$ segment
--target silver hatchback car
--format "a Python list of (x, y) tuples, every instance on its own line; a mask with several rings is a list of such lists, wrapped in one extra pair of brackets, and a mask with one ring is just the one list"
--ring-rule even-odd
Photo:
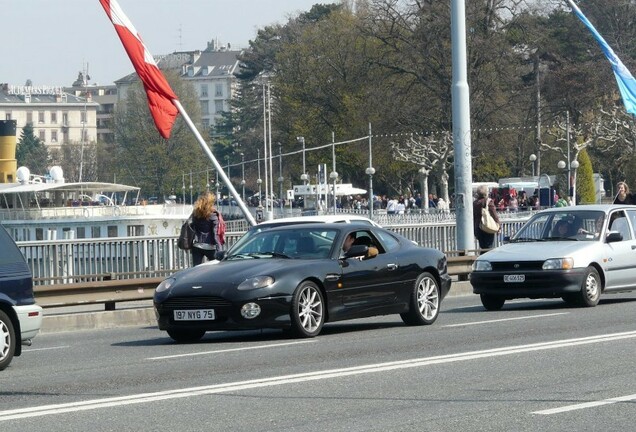
[(482, 305), (488, 310), (498, 310), (502, 308), (506, 300), (517, 298), (562, 298), (566, 303), (592, 307), (598, 304), (601, 293), (630, 291), (636, 289), (636, 205), (582, 205), (549, 209), (539, 212), (529, 219), (519, 231), (502, 245), (478, 257), (474, 263), (470, 279), (474, 294), (480, 294)]

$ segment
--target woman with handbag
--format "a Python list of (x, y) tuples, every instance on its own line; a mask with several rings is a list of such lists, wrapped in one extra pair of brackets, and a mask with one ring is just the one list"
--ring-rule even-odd
[(192, 226), (195, 232), (195, 236), (192, 249), (191, 250), (193, 266), (201, 264), (204, 257), (210, 261), (215, 259), (216, 252), (220, 244), (217, 227), (219, 223), (217, 212), (214, 207), (215, 197), (211, 192), (204, 192), (198, 198), (193, 207), (192, 222)]
[[(474, 234), (479, 244), (479, 249), (488, 249), (493, 248), (495, 233), (500, 231), (500, 223), (493, 200), (488, 197), (488, 189), (486, 185), (482, 185), (477, 188), (477, 198), (473, 204)], [(488, 228), (482, 224), (482, 210), (485, 209), (497, 225), (496, 232), (493, 227)]]

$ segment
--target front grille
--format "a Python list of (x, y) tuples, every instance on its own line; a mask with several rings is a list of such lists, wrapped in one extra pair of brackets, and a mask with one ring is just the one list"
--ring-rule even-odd
[(198, 296), (196, 297), (183, 297), (171, 298), (162, 303), (160, 307), (165, 310), (186, 309), (196, 309), (219, 308), (231, 306), (231, 302), (221, 297), (215, 296)]
[(541, 270), (543, 265), (544, 261), (523, 261), (521, 262), (491, 262), (493, 272), (494, 271), (520, 271), (537, 270)]

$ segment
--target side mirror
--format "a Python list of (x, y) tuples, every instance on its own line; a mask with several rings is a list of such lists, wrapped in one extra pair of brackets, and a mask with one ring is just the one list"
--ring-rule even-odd
[(368, 246), (364, 245), (352, 245), (349, 250), (345, 252), (344, 257), (345, 259), (355, 257), (366, 256), (368, 252)]
[(506, 244), (510, 242), (510, 236), (504, 236), (503, 239), (503, 244)]
[(217, 251), (215, 255), (215, 259), (221, 261), (225, 257), (226, 253), (226, 251)]
[(607, 243), (618, 242), (623, 240), (623, 237), (621, 233), (617, 231), (611, 231), (607, 234), (606, 241)]

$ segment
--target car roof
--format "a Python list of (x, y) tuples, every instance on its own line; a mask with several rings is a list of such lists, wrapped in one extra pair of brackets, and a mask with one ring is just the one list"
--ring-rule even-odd
[(550, 208), (543, 210), (538, 213), (547, 212), (580, 211), (602, 211), (606, 213), (616, 209), (636, 210), (636, 206), (632, 205), (618, 204), (584, 204), (586, 205), (581, 205), (562, 207), (556, 207)]
[(367, 223), (356, 222), (346, 223), (330, 223), (312, 222), (310, 223), (303, 223), (302, 226), (297, 224), (287, 225), (273, 226), (265, 231), (276, 231), (290, 229), (317, 230), (332, 229), (336, 229), (340, 231), (349, 230), (367, 230), (373, 228), (380, 228), (382, 227), (372, 226)]
[(275, 219), (261, 222), (257, 225), (271, 225), (273, 224), (277, 225), (307, 223), (349, 223), (360, 222), (376, 226), (380, 226), (370, 219), (362, 216), (354, 215), (344, 214), (342, 215), (320, 215), (304, 216)]

